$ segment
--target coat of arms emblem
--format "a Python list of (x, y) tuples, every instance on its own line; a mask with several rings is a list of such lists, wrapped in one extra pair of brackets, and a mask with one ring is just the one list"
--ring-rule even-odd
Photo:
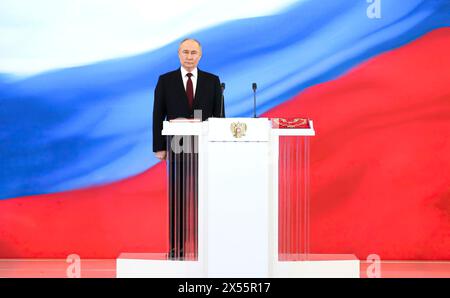
[(244, 137), (247, 129), (247, 125), (244, 123), (237, 122), (233, 122), (230, 127), (233, 137), (238, 138)]

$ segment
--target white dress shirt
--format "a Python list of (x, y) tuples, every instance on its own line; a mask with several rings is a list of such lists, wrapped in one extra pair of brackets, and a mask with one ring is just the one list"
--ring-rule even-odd
[[(192, 75), (191, 78), (193, 85), (193, 93), (195, 99), (195, 97), (196, 88), (198, 75), (198, 70), (196, 67), (195, 69), (191, 71)], [(188, 81), (188, 77), (187, 75), (188, 71), (186, 70), (181, 66), (181, 73), (183, 81), (185, 91), (186, 91), (187, 81)]]

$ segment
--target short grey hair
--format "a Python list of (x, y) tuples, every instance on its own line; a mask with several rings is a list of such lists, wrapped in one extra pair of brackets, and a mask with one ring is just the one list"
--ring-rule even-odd
[(189, 40), (196, 42), (200, 48), (200, 51), (202, 51), (202, 46), (200, 42), (196, 39), (192, 38), (184, 38), (179, 44), (179, 49), (183, 43)]

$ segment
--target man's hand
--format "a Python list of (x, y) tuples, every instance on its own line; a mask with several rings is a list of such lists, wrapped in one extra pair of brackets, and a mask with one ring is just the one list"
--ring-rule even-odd
[(166, 151), (159, 151), (155, 152), (156, 159), (157, 158), (161, 160), (165, 160), (166, 158)]

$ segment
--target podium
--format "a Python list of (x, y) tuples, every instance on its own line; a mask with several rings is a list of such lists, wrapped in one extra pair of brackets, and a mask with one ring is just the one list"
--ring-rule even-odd
[(280, 119), (256, 118), (211, 118), (203, 122), (192, 120), (164, 121), (162, 134), (168, 136), (168, 166), (169, 203), (171, 227), (169, 236), (172, 250), (164, 254), (135, 254), (131, 252), (121, 254), (117, 260), (117, 277), (244, 277), (253, 278), (276, 277), (359, 277), (359, 261), (352, 255), (312, 254), (310, 250), (309, 140), (315, 133), (312, 120), (302, 119), (287, 121)]

